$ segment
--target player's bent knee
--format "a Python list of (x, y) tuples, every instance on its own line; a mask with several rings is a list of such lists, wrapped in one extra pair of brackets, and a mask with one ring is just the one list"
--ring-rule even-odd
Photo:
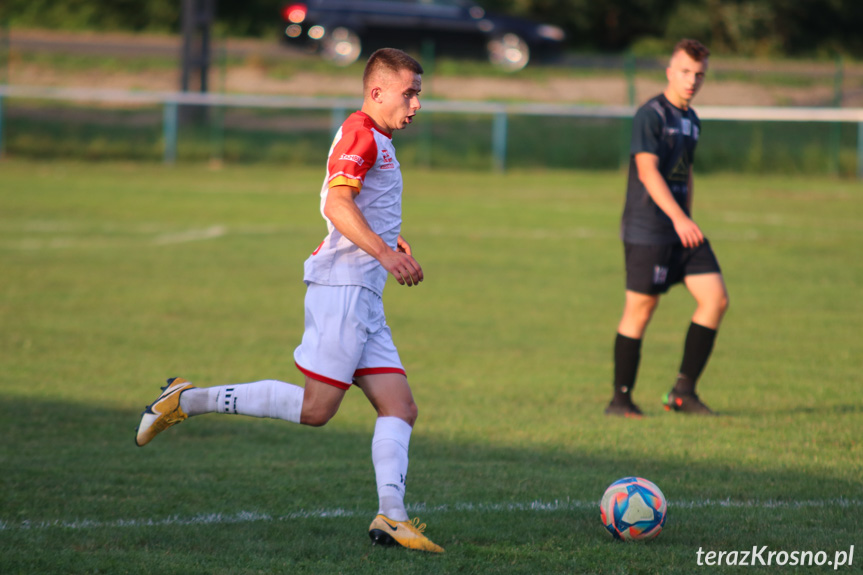
[(379, 409), (378, 414), (383, 417), (396, 417), (404, 421), (413, 427), (418, 416), (418, 406), (412, 401), (411, 401), (397, 406), (398, 407), (391, 407), (388, 409)]
[(300, 423), (307, 426), (314, 427), (321, 427), (325, 425), (333, 418), (330, 416), (325, 416), (318, 414), (314, 414), (306, 415), (304, 414), (301, 418)]
[(659, 303), (658, 297), (628, 297), (624, 310), (624, 313), (635, 321), (649, 322)]
[(411, 402), (407, 407), (407, 417), (403, 418), (412, 428), (418, 416), (418, 408), (415, 402)]
[(622, 322), (623, 324), (634, 327), (639, 331), (643, 331), (649, 323), (656, 308), (654, 304), (653, 306), (640, 306), (630, 307), (626, 309)]
[(304, 409), (301, 414), (300, 421), (301, 424), (313, 427), (321, 427), (327, 424), (335, 414), (335, 411), (328, 409)]
[(710, 305), (714, 309), (716, 313), (720, 316), (724, 315), (727, 310), (729, 306), (729, 300), (728, 295), (725, 291), (714, 298)]

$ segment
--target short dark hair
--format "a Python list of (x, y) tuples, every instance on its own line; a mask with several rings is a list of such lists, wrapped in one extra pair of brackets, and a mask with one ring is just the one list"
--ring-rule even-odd
[(672, 52), (672, 57), (678, 52), (683, 51), (696, 62), (700, 62), (706, 59), (710, 56), (710, 52), (708, 48), (696, 40), (690, 39), (681, 39), (675, 46)]
[(420, 63), (402, 50), (391, 48), (383, 48), (374, 52), (369, 58), (366, 65), (363, 76), (364, 89), (372, 75), (382, 70), (386, 70), (396, 73), (406, 69), (416, 74), (422, 74), (424, 71)]

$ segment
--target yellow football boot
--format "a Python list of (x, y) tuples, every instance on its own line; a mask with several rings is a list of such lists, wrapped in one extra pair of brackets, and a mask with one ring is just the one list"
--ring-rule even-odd
[(388, 546), (398, 545), (410, 549), (426, 551), (436, 553), (444, 553), (444, 549), (434, 543), (423, 534), (426, 527), (425, 523), (421, 524), (419, 518), (414, 518), (409, 521), (394, 521), (383, 515), (378, 514), (369, 527), (369, 535), (373, 544)]
[(136, 445), (140, 447), (146, 445), (159, 433), (172, 426), (185, 420), (189, 416), (180, 408), (180, 394), (187, 389), (194, 388), (189, 382), (181, 378), (172, 378), (167, 380), (168, 385), (162, 388), (162, 392), (158, 398), (143, 411), (141, 421), (137, 430)]

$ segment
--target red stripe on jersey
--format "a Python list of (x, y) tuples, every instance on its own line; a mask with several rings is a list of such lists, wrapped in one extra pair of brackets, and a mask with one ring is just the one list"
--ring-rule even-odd
[(346, 383), (314, 373), (304, 368), (295, 362), (296, 367), (305, 375), (310, 378), (335, 387), (345, 390), (349, 389), (352, 385), (350, 383)]
[(328, 188), (337, 185), (346, 185), (344, 180), (353, 180), (359, 183), (360, 189), (366, 174), (377, 160), (378, 150), (373, 133), (374, 126), (370, 118), (364, 114), (359, 112), (349, 117), (341, 127), (342, 136), (335, 144), (328, 160)]

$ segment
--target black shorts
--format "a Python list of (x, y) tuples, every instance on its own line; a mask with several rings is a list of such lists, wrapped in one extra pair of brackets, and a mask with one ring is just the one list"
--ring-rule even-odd
[(685, 248), (679, 243), (664, 245), (645, 245), (624, 243), (626, 276), (626, 289), (634, 292), (651, 295), (657, 295), (665, 293), (674, 285), (681, 282), (686, 276), (709, 273), (721, 273), (718, 262), (708, 241), (705, 239), (704, 243), (694, 248)]

